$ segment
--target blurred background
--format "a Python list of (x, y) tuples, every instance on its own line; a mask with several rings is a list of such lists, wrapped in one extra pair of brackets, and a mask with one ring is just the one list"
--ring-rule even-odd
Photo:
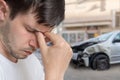
[(56, 32), (62, 35), (69, 44), (75, 43), (76, 42), (80, 42), (86, 40), (90, 38), (93, 38), (98, 36), (104, 33), (106, 33), (115, 30), (119, 30), (120, 28), (120, 0), (65, 0), (66, 2), (65, 20), (57, 27)]
[[(112, 32), (110, 31), (120, 30), (120, 0), (64, 0), (66, 1), (65, 20), (57, 27), (56, 32), (62, 35), (67, 42), (71, 45), (77, 42), (77, 43), (82, 42), (88, 40), (86, 39), (94, 38), (105, 33)], [(102, 80), (119, 80), (120, 78), (119, 73), (120, 75), (120, 68), (119, 70), (120, 64), (114, 65), (112, 65), (112, 66), (109, 70), (101, 71), (92, 70), (88, 67), (80, 66), (80, 67), (76, 69), (73, 65), (70, 65), (65, 75), (65, 80)], [(78, 55), (73, 53), (76, 57), (80, 57)], [(117, 48), (116, 49), (118, 49), (120, 47), (115, 47)], [(118, 43), (118, 46), (120, 45), (120, 43)], [(120, 55), (117, 54), (117, 56), (120, 56)], [(79, 50), (78, 53), (79, 55)], [(79, 65), (79, 60), (78, 63)], [(110, 49), (109, 51), (111, 51)], [(73, 57), (74, 59), (74, 56)], [(119, 58), (120, 60), (120, 57)]]

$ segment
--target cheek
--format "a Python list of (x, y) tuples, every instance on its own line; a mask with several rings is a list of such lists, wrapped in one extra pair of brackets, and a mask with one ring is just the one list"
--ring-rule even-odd
[(11, 41), (12, 45), (16, 46), (14, 47), (19, 47), (23, 46), (23, 47), (28, 44), (29, 38), (30, 40), (30, 35), (29, 35), (25, 33), (17, 32), (18, 33), (13, 33), (11, 36), (10, 43)]

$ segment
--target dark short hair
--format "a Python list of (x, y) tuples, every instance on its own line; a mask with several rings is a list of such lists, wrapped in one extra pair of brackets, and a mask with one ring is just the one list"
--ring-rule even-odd
[(38, 23), (46, 23), (50, 25), (51, 26), (59, 25), (60, 22), (64, 19), (65, 5), (65, 1), (63, 0), (5, 0), (8, 5), (10, 9), (10, 18), (13, 19), (20, 13), (25, 13), (32, 8), (34, 13), (36, 14), (35, 16), (37, 20)]

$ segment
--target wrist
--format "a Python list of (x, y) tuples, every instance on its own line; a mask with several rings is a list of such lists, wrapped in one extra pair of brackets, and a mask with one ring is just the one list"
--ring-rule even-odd
[(55, 73), (48, 73), (46, 74), (45, 72), (45, 80), (63, 80), (64, 77), (59, 74)]
[(53, 77), (48, 77), (46, 78), (45, 76), (45, 80), (63, 80), (63, 78), (59, 78)]

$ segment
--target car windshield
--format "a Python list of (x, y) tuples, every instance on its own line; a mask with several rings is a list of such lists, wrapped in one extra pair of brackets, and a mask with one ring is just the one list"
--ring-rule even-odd
[(107, 33), (100, 36), (96, 38), (98, 41), (105, 41), (109, 39), (109, 37), (114, 33), (110, 32), (112, 33)]

